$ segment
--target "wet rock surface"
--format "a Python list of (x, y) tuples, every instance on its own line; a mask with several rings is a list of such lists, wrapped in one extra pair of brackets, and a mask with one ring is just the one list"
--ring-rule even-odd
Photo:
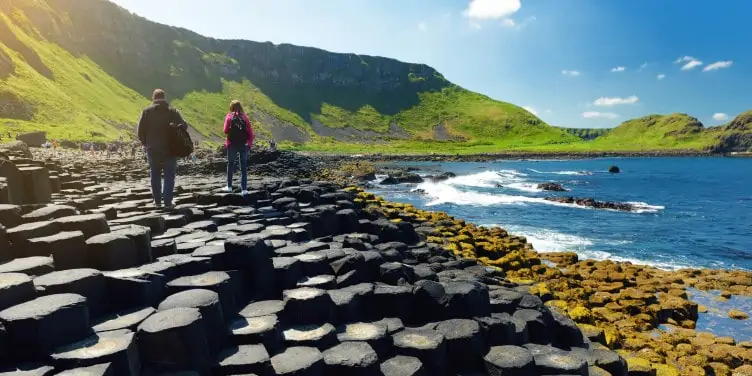
[(546, 197), (545, 199), (549, 201), (567, 204), (571, 204), (598, 209), (606, 209), (631, 212), (637, 208), (633, 205), (628, 203), (623, 203), (604, 201), (599, 201), (592, 198), (561, 197)]
[[(482, 230), (440, 214), (420, 212), (405, 204), (389, 204), (356, 188), (344, 188), (332, 182), (303, 178), (278, 166), (274, 177), (251, 176), (248, 195), (220, 192), (223, 176), (179, 175), (173, 212), (155, 209), (142, 165), (114, 163), (89, 172), (90, 164), (48, 160), (44, 164), (61, 182), (61, 190), (33, 207), (11, 204), (0, 212), (6, 236), (0, 236), (0, 251), (9, 250), (0, 270), (0, 367), (9, 370), (27, 369), (36, 374), (144, 374), (369, 375), (502, 375), (597, 374), (624, 375), (642, 365), (601, 345), (613, 343), (613, 331), (594, 326), (607, 317), (614, 326), (630, 324), (623, 314), (572, 307), (551, 303), (563, 299), (560, 289), (537, 284), (532, 275), (564, 278), (561, 270), (544, 266), (525, 239), (496, 228)], [(608, 303), (620, 300), (619, 311), (636, 313), (649, 306), (667, 320), (696, 320), (698, 308), (671, 290), (657, 297), (635, 290), (636, 275), (613, 269), (600, 278), (601, 269), (585, 265), (588, 277), (577, 281), (598, 292), (582, 295)], [(687, 370), (698, 356), (733, 369), (749, 365), (749, 349), (713, 340), (718, 349), (685, 353)], [(280, 161), (279, 156), (257, 156), (260, 165)], [(641, 350), (639, 344), (620, 341), (623, 349)], [(211, 164), (198, 164), (195, 172), (213, 172)], [(562, 266), (578, 262), (575, 258), (560, 256)], [(289, 164), (301, 162), (292, 155)]]

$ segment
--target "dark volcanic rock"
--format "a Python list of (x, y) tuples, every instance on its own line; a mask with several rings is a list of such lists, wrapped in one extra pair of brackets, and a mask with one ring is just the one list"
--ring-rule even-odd
[(555, 183), (542, 183), (537, 185), (537, 188), (542, 190), (549, 191), (554, 191), (559, 192), (566, 191), (566, 190), (561, 184)]
[(559, 203), (570, 204), (575, 204), (581, 206), (590, 207), (598, 209), (606, 209), (631, 212), (636, 209), (634, 205), (627, 203), (610, 202), (606, 201), (600, 201), (590, 198), (561, 197), (546, 197), (545, 200)]
[(156, 313), (143, 322), (138, 328), (138, 333), (140, 356), (143, 366), (164, 372), (177, 372), (185, 370), (195, 370), (207, 372), (212, 364), (206, 339), (206, 333), (202, 320), (202, 316), (198, 309), (192, 308), (173, 308)]
[(613, 165), (609, 167), (608, 171), (611, 173), (620, 173), (620, 168), (617, 166)]
[(418, 175), (413, 173), (404, 172), (399, 172), (391, 173), (386, 179), (382, 180), (379, 184), (386, 185), (392, 185), (409, 183), (414, 184), (422, 183), (424, 181), (423, 178)]
[(6, 329), (9, 341), (13, 344), (10, 349), (14, 359), (20, 361), (29, 361), (42, 360), (58, 347), (83, 338), (90, 333), (89, 315), (85, 297), (74, 294), (56, 294), (42, 297), (8, 308), (0, 312), (0, 321)]

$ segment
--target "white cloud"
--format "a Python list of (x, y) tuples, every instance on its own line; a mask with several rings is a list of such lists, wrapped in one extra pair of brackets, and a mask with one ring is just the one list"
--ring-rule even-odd
[(710, 64), (703, 68), (703, 72), (704, 72), (721, 69), (732, 67), (733, 61), (728, 60), (730, 61), (718, 61)]
[(516, 21), (514, 19), (508, 18), (506, 18), (502, 20), (501, 25), (505, 27), (513, 27), (517, 25)]
[(481, 29), (482, 27), (480, 23), (476, 22), (471, 22), (470, 25), (471, 28), (474, 29)]
[(616, 105), (629, 104), (633, 104), (638, 102), (639, 98), (633, 95), (628, 97), (623, 98), (619, 97), (603, 97), (596, 99), (593, 103), (594, 105), (608, 107)]
[(427, 30), (427, 24), (424, 22), (419, 22), (417, 28), (418, 26), (418, 30), (420, 30), (422, 32), (426, 32)]
[(699, 66), (703, 65), (703, 62), (693, 57), (689, 56), (684, 56), (679, 58), (673, 63), (677, 64), (684, 63), (684, 64), (681, 68), (681, 70), (686, 71), (690, 70)]
[(728, 120), (729, 116), (727, 114), (723, 113), (716, 113), (714, 114), (713, 114), (712, 118), (717, 121), (723, 121)]
[(639, 68), (642, 70), (643, 69), (647, 68), (649, 64), (650, 63), (646, 62), (642, 64), (641, 64)]
[(582, 115), (583, 118), (597, 118), (614, 119), (618, 117), (619, 115), (614, 113), (608, 112), (603, 112), (589, 111), (587, 112), (583, 112)]
[(469, 5), (464, 14), (469, 18), (479, 20), (500, 19), (508, 17), (520, 10), (521, 6), (521, 0), (471, 0)]
[(575, 77), (580, 75), (580, 72), (575, 70), (562, 70), (561, 72), (563, 75), (568, 76)]
[(611, 72), (623, 72), (627, 69), (623, 66), (618, 66), (611, 69)]
[(656, 76), (658, 80), (662, 80), (667, 76), (664, 74), (659, 74)]
[(526, 110), (532, 114), (536, 116), (538, 116), (538, 114), (534, 108), (530, 106), (523, 106), (522, 108)]

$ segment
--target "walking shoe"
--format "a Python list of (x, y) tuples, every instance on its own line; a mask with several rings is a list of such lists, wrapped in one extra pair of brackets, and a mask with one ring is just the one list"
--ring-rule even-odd
[(233, 191), (232, 187), (225, 187), (221, 189), (223, 190), (221, 191), (226, 192), (231, 192)]
[(249, 191), (247, 190), (242, 190), (241, 195), (245, 196), (249, 194)]
[(170, 211), (174, 210), (174, 205), (172, 204), (165, 204), (164, 206), (164, 210), (166, 211)]

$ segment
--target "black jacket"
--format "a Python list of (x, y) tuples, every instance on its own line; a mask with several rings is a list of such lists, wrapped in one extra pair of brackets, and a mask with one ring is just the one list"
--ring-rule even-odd
[(170, 123), (180, 124), (184, 127), (188, 127), (178, 110), (171, 106), (165, 101), (156, 101), (143, 110), (139, 120), (137, 132), (139, 140), (147, 149), (168, 152), (168, 132)]

